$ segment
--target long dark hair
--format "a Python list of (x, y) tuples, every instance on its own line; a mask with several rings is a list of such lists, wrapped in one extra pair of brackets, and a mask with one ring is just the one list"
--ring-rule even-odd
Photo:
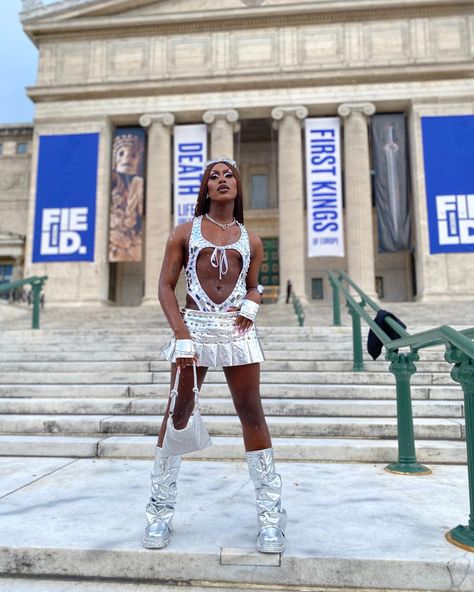
[(237, 188), (237, 195), (234, 204), (233, 217), (242, 224), (244, 223), (243, 206), (242, 184), (240, 175), (236, 167), (226, 160), (221, 161), (215, 161), (211, 163), (206, 167), (202, 178), (194, 215), (196, 217), (208, 213), (210, 205), (210, 198), (207, 198), (208, 192), (208, 182), (210, 174), (214, 166), (220, 162), (222, 162), (230, 168), (236, 180)]

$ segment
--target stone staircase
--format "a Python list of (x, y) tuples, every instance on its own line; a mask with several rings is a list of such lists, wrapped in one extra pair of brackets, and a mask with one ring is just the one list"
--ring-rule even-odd
[[(143, 509), (149, 494), (150, 461), (168, 394), (169, 364), (160, 360), (160, 349), (170, 335), (158, 306), (129, 309), (46, 309), (42, 315), (42, 330), (30, 331), (30, 311), (0, 307), (0, 552), (0, 592), (173, 592), (185, 587), (196, 592), (229, 592), (233, 590), (351, 592), (426, 592), (454, 590), (473, 592), (474, 576), (469, 554), (445, 542), (446, 530), (467, 519), (469, 505), (464, 434), (464, 407), (461, 389), (450, 378), (442, 347), (422, 351), (417, 373), (413, 378), (412, 394), (418, 460), (434, 468), (430, 477), (407, 477), (385, 473), (383, 466), (397, 457), (395, 385), (385, 361), (368, 361), (364, 372), (352, 372), (350, 320), (343, 314), (344, 327), (332, 328), (329, 306), (307, 306), (307, 326), (298, 328), (291, 307), (274, 305), (261, 308), (260, 331), (267, 359), (262, 366), (262, 396), (284, 485), (284, 503), (289, 515), (286, 552), (282, 555), (262, 555), (255, 551), (255, 512), (252, 487), (243, 460), (241, 430), (221, 371), (209, 371), (200, 403), (215, 445), (184, 459), (180, 475), (178, 503), (171, 546), (155, 552), (142, 549)], [(406, 305), (403, 309), (387, 306), (408, 323), (410, 332), (449, 321), (446, 306), (424, 308)], [(458, 323), (468, 325), (471, 304), (459, 308)]]
[[(96, 317), (96, 325), (89, 329), (13, 330), (3, 332), (0, 356), (0, 455), (32, 456), (119, 458), (148, 458), (152, 456), (155, 439), (166, 404), (169, 388), (169, 364), (160, 360), (160, 350), (170, 335), (162, 319), (155, 319), (156, 328), (147, 328), (136, 319), (122, 321), (121, 327), (103, 328)], [(352, 372), (351, 367), (351, 333), (349, 328), (277, 326), (262, 324), (260, 332), (267, 358), (262, 367), (261, 392), (269, 426), (280, 459), (294, 461), (392, 462), (397, 456), (397, 433), (394, 377), (387, 371), (386, 361), (367, 361), (365, 372)], [(422, 351), (417, 374), (411, 379), (418, 461), (426, 463), (465, 463), (463, 391), (449, 377), (449, 365), (443, 360), (443, 348)], [(241, 460), (243, 452), (241, 430), (222, 372), (210, 370), (202, 390), (201, 407), (215, 446), (193, 455), (199, 459)]]

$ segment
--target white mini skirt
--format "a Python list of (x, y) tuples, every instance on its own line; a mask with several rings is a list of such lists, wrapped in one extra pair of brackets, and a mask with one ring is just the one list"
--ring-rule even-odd
[[(244, 365), (254, 363), (260, 363), (265, 359), (258, 335), (254, 324), (243, 336), (239, 334), (235, 324), (239, 311), (231, 312), (205, 312), (188, 309), (182, 309), (183, 319), (191, 334), (198, 358), (198, 366), (214, 368)], [(174, 337), (162, 350), (163, 359), (172, 362), (176, 362), (175, 349), (176, 341)]]

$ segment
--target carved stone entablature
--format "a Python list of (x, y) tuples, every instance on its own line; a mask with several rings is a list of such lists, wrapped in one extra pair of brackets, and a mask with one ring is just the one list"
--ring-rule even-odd
[[(64, 0), (44, 5), (42, 0), (23, 0), (25, 7), (22, 18), (31, 30), (48, 20), (62, 23), (56, 30), (72, 32), (78, 26), (77, 17), (86, 18), (88, 30), (122, 27), (123, 32), (127, 30), (126, 18), (131, 17), (130, 25), (132, 29), (151, 23), (166, 22), (167, 26), (181, 26), (186, 23), (194, 26), (194, 30), (209, 28), (211, 21), (215, 23), (215, 29), (222, 30), (222, 16), (240, 28), (252, 26), (248, 19), (257, 19), (262, 24), (269, 26), (282, 26), (308, 22), (308, 18), (316, 17), (316, 22), (329, 22), (366, 21), (407, 17), (430, 17), (458, 14), (471, 14), (473, 3), (468, 0), (424, 0), (405, 0), (401, 3), (390, 0), (378, 0), (375, 4), (357, 0), (318, 0), (318, 2), (301, 2), (301, 0), (288, 0), (284, 3), (273, 0), (222, 0), (218, 10), (213, 2), (201, 0), (182, 0), (178, 2), (171, 0)], [(41, 34), (47, 31), (39, 26), (37, 32)]]
[[(255, 87), (273, 85), (289, 85), (295, 76), (323, 84), (337, 77), (340, 84), (344, 78), (361, 83), (368, 79), (374, 81), (381, 77), (402, 80), (469, 76), (472, 71), (472, 51), (469, 40), (469, 18), (457, 16), (430, 19), (420, 18), (370, 22), (353, 22), (333, 24), (302, 24), (298, 26), (262, 27), (246, 31), (235, 30), (190, 34), (147, 34), (124, 38), (89, 39), (87, 30), (82, 40), (43, 41), (37, 86), (30, 90), (30, 96), (36, 100), (55, 98), (55, 89), (62, 89), (65, 97), (79, 91), (82, 97), (89, 92), (96, 95), (109, 84), (130, 82), (135, 86), (155, 82), (160, 85), (160, 92), (166, 92), (167, 85), (176, 89), (195, 80), (205, 89), (217, 84), (222, 88), (238, 88), (242, 85), (254, 86), (250, 76), (258, 76)], [(132, 87), (126, 85), (112, 89), (114, 94), (126, 95)], [(113, 29), (109, 29), (109, 36), (118, 32)]]
[(26, 138), (31, 139), (33, 135), (33, 127), (29, 124), (5, 124), (0, 127), (0, 137), (2, 140), (6, 138), (18, 139), (19, 138)]

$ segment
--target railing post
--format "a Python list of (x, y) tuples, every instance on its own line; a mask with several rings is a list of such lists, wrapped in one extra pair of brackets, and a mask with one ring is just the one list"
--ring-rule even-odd
[(446, 361), (455, 364), (451, 371), (451, 376), (455, 382), (461, 383), (464, 395), (465, 417), (465, 424), (467, 455), (467, 464), (469, 489), (470, 507), (468, 526), (459, 525), (448, 532), (446, 535), (448, 541), (457, 546), (469, 551), (474, 551), (474, 360), (454, 346), (449, 346), (445, 355)]
[(32, 329), (39, 329), (40, 305), (40, 296), (43, 282), (38, 282), (32, 283), (33, 301)]
[(362, 341), (361, 326), (361, 320), (358, 312), (349, 305), (348, 306), (348, 311), (352, 318), (352, 326), (353, 348), (353, 371), (364, 371), (365, 369), (363, 359)]
[(303, 307), (299, 298), (294, 294), (292, 294), (291, 300), (293, 305), (294, 311), (297, 317), (298, 323), (300, 327), (304, 326), (304, 322), (305, 316)]
[(411, 377), (417, 371), (414, 362), (419, 360), (418, 352), (412, 352), (405, 354), (400, 354), (393, 352), (389, 352), (386, 357), (391, 361), (389, 369), (391, 373), (395, 376), (396, 384), (397, 408), (398, 452), (398, 461), (385, 467), (386, 471), (399, 474), (416, 475), (426, 475), (431, 474), (431, 470), (427, 467), (418, 463), (416, 458), (410, 383)]
[(330, 277), (330, 282), (332, 287), (333, 305), (333, 326), (341, 326), (340, 298), (339, 293), (339, 289), (335, 282), (334, 283)]

